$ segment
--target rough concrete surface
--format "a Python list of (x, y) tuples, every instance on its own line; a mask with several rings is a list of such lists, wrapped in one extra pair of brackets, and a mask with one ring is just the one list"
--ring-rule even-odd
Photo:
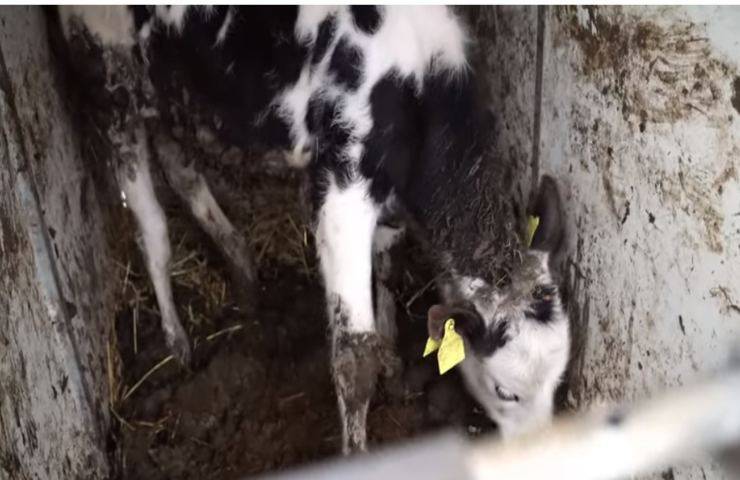
[(15, 7), (0, 9), (0, 114), (2, 123), (0, 177), (0, 433), (0, 478), (18, 479), (43, 478), (107, 478), (108, 468), (105, 441), (108, 423), (105, 348), (112, 319), (103, 281), (106, 254), (95, 191), (79, 158), (77, 136), (56, 84), (43, 12), (39, 8)]
[[(680, 8), (548, 8), (545, 41), (540, 169), (561, 179), (567, 205), (569, 234), (565, 263), (571, 296), (570, 309), (574, 330), (574, 355), (570, 377), (569, 403), (575, 408), (603, 401), (641, 398), (665, 386), (678, 385), (720, 366), (732, 344), (740, 335), (740, 280), (737, 268), (740, 252), (740, 185), (737, 172), (740, 149), (740, 112), (737, 107), (737, 63), (715, 44), (724, 42), (721, 29), (731, 19), (740, 26), (740, 10), (700, 11), (700, 15)], [(663, 478), (723, 478), (715, 466), (694, 466), (664, 472)]]

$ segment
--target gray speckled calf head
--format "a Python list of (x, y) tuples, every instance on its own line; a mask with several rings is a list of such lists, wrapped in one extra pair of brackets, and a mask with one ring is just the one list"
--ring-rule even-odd
[(554, 392), (566, 367), (569, 354), (569, 321), (563, 310), (559, 291), (552, 278), (549, 263), (549, 256), (559, 244), (563, 234), (560, 200), (556, 184), (552, 178), (544, 177), (532, 213), (540, 217), (540, 224), (534, 236), (530, 249), (524, 253), (520, 264), (511, 274), (511, 281), (505, 288), (497, 288), (480, 279), (461, 276), (455, 279), (454, 293), (448, 296), (446, 305), (435, 305), (428, 312), (429, 335), (435, 339), (441, 336), (445, 319), (454, 318), (457, 330), (466, 341), (466, 357), (461, 366), (466, 385), (491, 418), (498, 423), (502, 435), (506, 437), (527, 431), (549, 422), (552, 414)]

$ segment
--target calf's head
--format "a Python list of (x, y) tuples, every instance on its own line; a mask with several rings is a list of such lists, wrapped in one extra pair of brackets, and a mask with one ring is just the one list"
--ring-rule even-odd
[(465, 277), (457, 278), (454, 298), (446, 305), (435, 305), (428, 311), (428, 327), (430, 336), (438, 340), (443, 333), (444, 323), (449, 318), (455, 319), (455, 328), (466, 341), (466, 357), (461, 366), (465, 383), (472, 394), (485, 409), (489, 417), (497, 423), (504, 438), (528, 431), (549, 422), (552, 415), (554, 393), (567, 364), (569, 353), (569, 330), (568, 319), (563, 309), (559, 291), (552, 278), (549, 265), (550, 256), (559, 244), (563, 234), (560, 200), (556, 184), (552, 178), (544, 177), (531, 213), (541, 219), (529, 249), (523, 254), (522, 263), (511, 273), (511, 282), (504, 288), (496, 288), (479, 279)]

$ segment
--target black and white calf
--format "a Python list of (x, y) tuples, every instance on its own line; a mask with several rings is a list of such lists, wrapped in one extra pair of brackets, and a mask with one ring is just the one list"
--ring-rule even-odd
[(98, 69), (83, 65), (83, 70), (101, 72), (104, 106), (113, 107), (105, 126), (113, 146), (115, 170), (126, 199), (138, 221), (168, 344), (183, 362), (189, 361), (189, 342), (177, 316), (168, 271), (170, 256), (166, 219), (154, 193), (148, 165), (156, 158), (171, 184), (239, 272), (247, 290), (256, 277), (244, 242), (216, 203), (205, 182), (184, 152), (206, 127), (227, 143), (248, 149), (256, 144), (285, 150), (292, 165), (309, 167), (315, 212), (314, 229), (327, 300), (331, 339), (332, 368), (343, 427), (343, 451), (366, 448), (365, 416), (378, 374), (390, 364), (385, 340), (378, 333), (373, 305), (373, 250), (381, 252), (394, 233), (375, 229), (384, 210), (401, 210), (425, 239), (453, 280), (445, 283), (446, 304), (429, 310), (430, 335), (437, 336), (443, 320), (454, 316), (470, 351), (461, 368), (470, 389), (507, 436), (550, 419), (554, 391), (567, 362), (569, 347), (568, 323), (548, 269), (548, 247), (559, 236), (558, 197), (553, 183), (543, 183), (540, 210), (543, 226), (504, 290), (477, 267), (473, 252), (455, 239), (475, 233), (475, 218), (460, 211), (477, 201), (471, 182), (484, 145), (475, 73), (469, 64), (467, 30), (453, 11), (444, 7), (157, 7), (61, 7), (62, 26), (78, 65), (97, 61)]

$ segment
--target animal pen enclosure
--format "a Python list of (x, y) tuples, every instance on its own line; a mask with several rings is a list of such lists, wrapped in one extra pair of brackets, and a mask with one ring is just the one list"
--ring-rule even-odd
[[(335, 454), (338, 428), (324, 344), (323, 305), (298, 194), (299, 175), (276, 166), (266, 174), (241, 170), (245, 153), (218, 149), (220, 170), (210, 172), (218, 196), (248, 236), (259, 257), (265, 307), (253, 318), (236, 306), (226, 269), (184, 213), (171, 203), (175, 286), (197, 350), (193, 372), (182, 372), (169, 359), (157, 329), (157, 312), (135, 244), (132, 222), (105, 177), (105, 160), (94, 129), (74, 102), (81, 86), (70, 85), (43, 10), (36, 7), (3, 7), (0, 11), (0, 115), (2, 119), (0, 178), (0, 478), (239, 478)], [(666, 387), (680, 385), (723, 365), (732, 341), (740, 338), (740, 182), (737, 171), (740, 145), (740, 9), (728, 7), (476, 7), (462, 10), (481, 49), (495, 122), (495, 157), (512, 165), (516, 180), (515, 203), (521, 206), (542, 173), (559, 179), (566, 204), (568, 232), (561, 262), (573, 335), (572, 358), (561, 400), (562, 408), (575, 410), (601, 402), (640, 399)], [(489, 428), (453, 378), (432, 381), (426, 371), (410, 368), (425, 333), (419, 331), (418, 314), (433, 293), (423, 288), (434, 275), (423, 262), (412, 262), (397, 278), (402, 353), (412, 374), (383, 386), (370, 412), (370, 436), (374, 444), (403, 439), (446, 425), (459, 425), (474, 434)], [(714, 463), (664, 469), (662, 478), (724, 478)]]

